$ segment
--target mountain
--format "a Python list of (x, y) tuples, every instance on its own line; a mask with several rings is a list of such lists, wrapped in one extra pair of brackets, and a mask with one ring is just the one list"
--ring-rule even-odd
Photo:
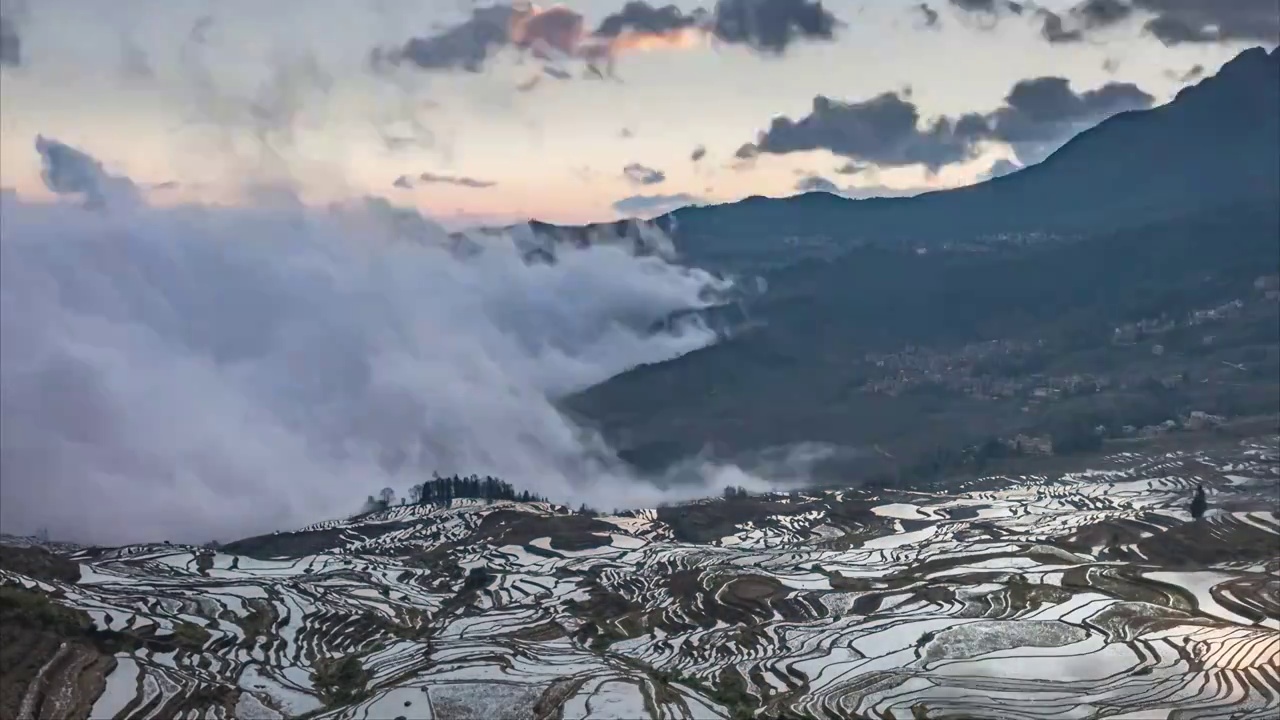
[[(680, 209), (660, 222), (676, 224), (680, 250), (694, 262), (736, 269), (775, 261), (778, 253), (791, 253), (783, 238), (822, 238), (834, 241), (902, 241), (928, 245), (1000, 233), (1095, 233), (1247, 202), (1280, 202), (1280, 50), (1253, 48), (1240, 53), (1216, 74), (1180, 91), (1173, 101), (1154, 109), (1121, 113), (1078, 135), (1040, 164), (972, 186), (904, 198), (848, 199), (819, 191), (782, 199), (754, 197), (733, 203)], [(581, 234), (584, 230), (539, 224), (540, 232)]]
[(1120, 437), (1201, 411), (1228, 417), (1280, 413), (1280, 306), (1273, 288), (1280, 270), (1280, 213), (1275, 202), (1266, 201), (1172, 217), (1156, 223), (1080, 237), (1047, 237), (965, 245), (923, 253), (895, 245), (827, 251), (762, 271), (768, 290), (743, 301), (750, 323), (715, 345), (664, 363), (637, 368), (563, 401), (568, 412), (594, 425), (632, 462), (652, 471), (704, 450), (726, 460), (799, 443), (824, 443), (843, 449), (816, 469), (819, 481), (848, 484), (850, 478), (906, 481), (951, 471), (967, 447), (1019, 435), (1068, 436), (1101, 426), (1106, 437)]
[[(0, 536), (0, 718), (149, 718), (513, 720), (564, 718), (666, 719), (992, 717), (1009, 718), (1147, 716), (1274, 717), (1280, 706), (1280, 609), (1274, 588), (1280, 527), (1276, 488), (1280, 448), (1273, 439), (1226, 443), (1212, 451), (1126, 451), (1065, 472), (996, 478), (931, 492), (810, 491), (721, 499), (599, 516), (545, 503), (460, 501), (398, 507), (211, 548), (164, 544), (81, 549)], [(1185, 509), (1197, 483), (1205, 486), (1212, 509), (1194, 522)]]
[(1077, 136), (1040, 164), (974, 186), (922, 196), (913, 209), (964, 228), (1007, 230), (1052, 230), (1075, 231), (1143, 224), (1151, 220), (1250, 201), (1280, 199), (1280, 51), (1252, 48), (1225, 64), (1217, 74), (1181, 91), (1172, 102), (1154, 109), (1122, 113)]
[[(636, 369), (565, 401), (564, 407), (584, 422), (594, 423), (633, 462), (652, 470), (704, 449), (729, 458), (807, 441), (851, 449), (838, 466), (823, 465), (830, 479), (939, 473), (938, 459), (992, 438), (1069, 433), (1086, 424), (1114, 435), (1184, 417), (1194, 410), (1231, 415), (1280, 413), (1280, 312), (1272, 294), (1256, 289), (1280, 272), (1280, 52), (1253, 48), (1160, 108), (1118, 115), (1081, 134), (1040, 164), (978, 185), (904, 199), (851, 200), (821, 193), (681, 210), (671, 215), (677, 247), (692, 263), (737, 274), (747, 287), (768, 287), (731, 308), (749, 321), (722, 343), (668, 363)], [(1237, 301), (1248, 309), (1203, 324), (1196, 314)], [(1126, 327), (1161, 328), (1160, 333), (1142, 331), (1135, 342), (1117, 342), (1115, 333)], [(1218, 371), (1225, 367), (1247, 368), (1239, 387)]]

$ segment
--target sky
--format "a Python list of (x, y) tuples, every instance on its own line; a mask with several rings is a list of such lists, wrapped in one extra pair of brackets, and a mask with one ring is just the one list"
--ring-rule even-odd
[(1044, 0), (1039, 4), (993, 0), (829, 0), (729, 0), (664, 8), (620, 0), (581, 0), (545, 7), (386, 0), (0, 0), (0, 186), (32, 200), (53, 197), (34, 144), (43, 135), (93, 155), (107, 173), (130, 177), (154, 203), (232, 203), (266, 187), (285, 186), (309, 203), (376, 195), (454, 225), (529, 219), (575, 223), (662, 212), (676, 206), (824, 189), (856, 197), (905, 194), (970, 183), (1038, 161), (1074, 134), (1115, 113), (1162, 104), (1248, 46), (1274, 47), (1280, 34), (1280, 11), (1275, 0)]

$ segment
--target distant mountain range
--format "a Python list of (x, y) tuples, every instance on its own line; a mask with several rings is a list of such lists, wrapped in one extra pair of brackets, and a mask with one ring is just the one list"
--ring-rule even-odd
[[(1162, 218), (1251, 201), (1280, 199), (1280, 51), (1255, 48), (1240, 53), (1216, 74), (1180, 91), (1172, 102), (1154, 109), (1121, 113), (1076, 136), (1046, 160), (1029, 168), (975, 185), (906, 198), (849, 199), (821, 191), (780, 199), (753, 197), (729, 204), (683, 208), (655, 221), (665, 229), (676, 226), (681, 250), (692, 260), (737, 265), (741, 254), (758, 252), (758, 242), (775, 247), (785, 237), (821, 236), (837, 240), (904, 240), (925, 245), (998, 233), (1031, 232), (1080, 233), (1142, 225)], [(593, 232), (624, 230), (636, 221), (569, 227), (534, 222), (534, 231), (582, 239)]]

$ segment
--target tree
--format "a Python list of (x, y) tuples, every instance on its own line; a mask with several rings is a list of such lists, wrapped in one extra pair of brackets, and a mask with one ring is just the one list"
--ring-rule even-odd
[(393, 489), (385, 486), (380, 492), (379, 496), (382, 504), (387, 507), (391, 505), (395, 497), (395, 493)]
[(412, 504), (419, 504), (422, 499), (423, 486), (418, 484), (410, 486), (409, 493), (409, 502)]

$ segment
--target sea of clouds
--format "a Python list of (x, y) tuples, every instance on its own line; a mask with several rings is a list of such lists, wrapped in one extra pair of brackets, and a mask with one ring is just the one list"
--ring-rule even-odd
[(658, 252), (638, 253), (629, 241), (552, 247), (553, 263), (526, 226), (504, 233), (455, 237), (416, 213), (368, 199), (318, 209), (278, 199), (234, 207), (149, 205), (128, 178), (110, 175), (85, 151), (38, 137), (46, 185), (61, 198), (51, 205), (4, 197), (0, 221), (0, 523), (10, 534), (47, 530), (54, 538), (105, 543), (225, 539), (300, 525), (350, 512), (385, 485), (401, 493), (433, 472), (494, 474), (558, 501), (613, 508), (716, 493), (728, 482), (762, 489), (766, 482), (733, 468), (695, 460), (680, 467), (681, 483), (653, 483), (627, 468), (596, 434), (571, 422), (555, 408), (557, 399), (645, 363), (664, 362), (717, 341), (697, 313), (724, 298), (732, 283)]

